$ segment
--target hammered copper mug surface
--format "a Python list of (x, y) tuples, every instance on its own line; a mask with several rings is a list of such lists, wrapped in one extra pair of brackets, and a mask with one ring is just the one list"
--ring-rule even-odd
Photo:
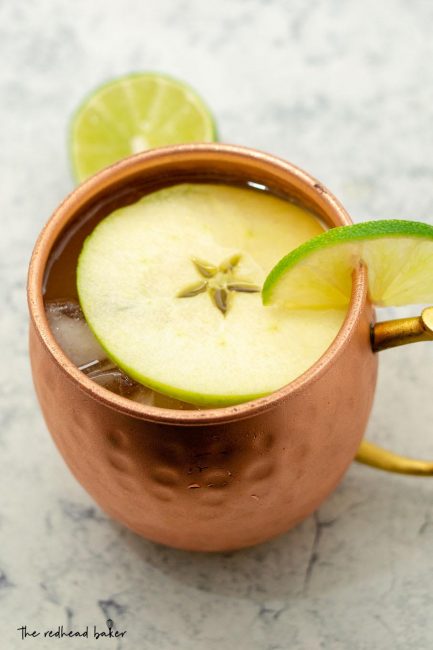
[(33, 376), (38, 397), (48, 428), (71, 471), (93, 498), (110, 515), (147, 539), (184, 549), (210, 551), (236, 549), (261, 542), (289, 529), (314, 511), (339, 482), (358, 449), (368, 419), (376, 383), (377, 357), (371, 350), (369, 333), (373, 312), (367, 300), (366, 272), (361, 267), (354, 276), (353, 294), (347, 317), (333, 344), (311, 369), (287, 386), (269, 396), (237, 406), (199, 411), (176, 411), (141, 405), (112, 393), (90, 380), (67, 359), (50, 333), (43, 305), (43, 278), (50, 252), (65, 227), (89, 211), (97, 211), (101, 217), (120, 205), (129, 203), (150, 190), (177, 183), (202, 181), (263, 184), (280, 195), (295, 199), (318, 214), (329, 226), (350, 224), (350, 217), (332, 195), (312, 177), (286, 162), (259, 152), (235, 146), (213, 144), (170, 147), (139, 154), (110, 167), (81, 185), (61, 204), (41, 234), (34, 249), (29, 272), (30, 350)]

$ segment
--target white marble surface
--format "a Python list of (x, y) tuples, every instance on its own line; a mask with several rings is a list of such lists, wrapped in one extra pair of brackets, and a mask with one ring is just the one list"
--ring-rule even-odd
[[(433, 4), (419, 0), (410, 3), (394, 0), (306, 2), (301, 0), (142, 1), (0, 0), (0, 256), (2, 305), (1, 323), (0, 444), (0, 648), (103, 648), (157, 650), (219, 650), (232, 647), (241, 650), (425, 650), (433, 648), (433, 480), (386, 475), (354, 464), (337, 491), (316, 514), (295, 530), (263, 546), (233, 554), (202, 556), (175, 551), (145, 542), (106, 518), (69, 474), (48, 435), (33, 393), (27, 357), (25, 287), (26, 267), (34, 239), (55, 206), (72, 187), (66, 149), (68, 117), (87, 91), (107, 78), (133, 70), (161, 70), (191, 82), (215, 110), (222, 139), (278, 153), (312, 172), (334, 191), (357, 219), (388, 217), (433, 219)], [(433, 456), (432, 418), (433, 346), (426, 344), (383, 354), (378, 396), (369, 428), (370, 437), (405, 452)], [(39, 630), (70, 624), (76, 630), (95, 623), (101, 630), (109, 616), (128, 634), (122, 641), (20, 639), (16, 629), (24, 624)]]

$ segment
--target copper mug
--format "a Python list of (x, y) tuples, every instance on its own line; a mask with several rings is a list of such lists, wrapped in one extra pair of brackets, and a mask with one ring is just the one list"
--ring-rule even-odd
[(321, 183), (291, 164), (273, 156), (237, 146), (209, 144), (168, 147), (139, 154), (103, 170), (72, 192), (54, 213), (36, 242), (29, 270), (28, 297), (30, 316), (30, 355), (36, 392), (48, 427), (70, 470), (103, 510), (139, 534), (151, 540), (182, 549), (205, 551), (222, 551), (254, 545), (290, 529), (313, 512), (340, 481), (356, 453), (361, 461), (397, 472), (433, 474), (433, 464), (405, 459), (365, 442), (360, 445), (372, 405), (378, 365), (377, 349), (413, 340), (433, 339), (431, 309), (422, 317), (372, 326), (374, 313), (367, 296), (367, 274), (362, 265), (354, 274), (353, 291), (346, 319), (332, 345), (314, 365), (294, 381), (269, 396), (236, 406), (198, 411), (171, 410), (142, 405), (112, 393), (90, 380), (71, 363), (54, 340), (45, 316), (42, 287), (47, 260), (55, 242), (64, 229), (83, 214), (96, 210), (103, 216), (118, 206), (130, 203), (153, 189), (181, 182), (209, 181), (243, 183), (254, 181), (309, 208), (331, 227), (352, 223), (344, 208)]

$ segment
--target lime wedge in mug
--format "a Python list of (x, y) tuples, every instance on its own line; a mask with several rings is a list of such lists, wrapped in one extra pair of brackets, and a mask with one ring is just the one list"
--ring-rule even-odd
[(129, 155), (154, 147), (193, 142), (210, 142), (216, 140), (216, 127), (211, 113), (200, 97), (184, 83), (158, 73), (144, 73), (130, 75), (114, 80), (96, 89), (84, 102), (75, 114), (71, 125), (70, 152), (75, 179), (80, 182), (105, 167)]
[(262, 291), (262, 300), (265, 305), (284, 305), (290, 308), (302, 308), (323, 309), (347, 306), (350, 300), (353, 270), (362, 262), (368, 267), (369, 297), (375, 305), (394, 306), (433, 302), (433, 226), (415, 221), (383, 220), (333, 228), (303, 244), (280, 260), (267, 276)]

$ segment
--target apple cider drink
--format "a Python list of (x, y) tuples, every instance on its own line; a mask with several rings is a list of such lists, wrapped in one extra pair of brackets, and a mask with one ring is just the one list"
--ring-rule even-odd
[(44, 291), (47, 318), (56, 340), (73, 363), (90, 378), (105, 388), (143, 404), (176, 409), (215, 408), (248, 401), (271, 393), (298, 377), (317, 361), (333, 341), (345, 317), (345, 309), (305, 310), (287, 310), (280, 306), (264, 307), (260, 293), (266, 276), (284, 255), (324, 230), (320, 220), (307, 210), (269, 192), (249, 187), (197, 183), (172, 186), (146, 195), (134, 203), (116, 210), (104, 218), (88, 215), (75, 223), (60, 237), (47, 266)]

